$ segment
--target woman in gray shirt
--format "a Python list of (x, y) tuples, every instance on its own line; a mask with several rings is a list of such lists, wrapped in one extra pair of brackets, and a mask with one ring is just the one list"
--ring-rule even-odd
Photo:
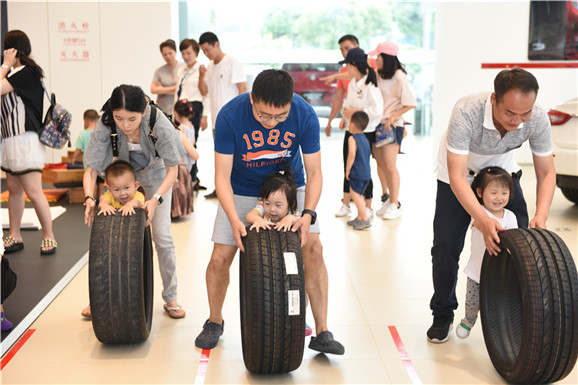
[[(85, 194), (85, 223), (90, 226), (94, 217), (95, 199), (92, 195), (98, 173), (102, 173), (115, 157), (130, 162), (136, 172), (137, 181), (144, 187), (147, 200), (144, 205), (148, 217), (147, 224), (152, 223), (152, 234), (159, 261), (160, 271), (163, 283), (162, 297), (165, 302), (164, 308), (172, 318), (181, 318), (185, 316), (185, 312), (177, 302), (176, 256), (174, 242), (172, 235), (170, 214), (172, 187), (177, 177), (179, 163), (184, 151), (177, 131), (165, 115), (157, 110), (155, 121), (150, 125), (152, 109), (157, 107), (149, 105), (142, 89), (138, 86), (120, 85), (113, 90), (111, 97), (103, 107), (103, 114), (95, 129), (85, 156), (87, 165), (83, 183)], [(116, 139), (117, 151), (113, 151), (111, 130), (116, 130), (117, 135)]]
[(158, 68), (154, 74), (151, 86), (151, 93), (157, 94), (157, 103), (163, 112), (169, 116), (172, 116), (175, 102), (174, 96), (177, 88), (178, 72), (186, 66), (176, 60), (176, 44), (174, 40), (168, 39), (160, 44), (160, 51), (166, 64)]

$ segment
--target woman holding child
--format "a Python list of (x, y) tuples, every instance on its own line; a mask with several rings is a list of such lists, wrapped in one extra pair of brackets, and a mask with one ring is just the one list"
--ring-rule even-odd
[[(185, 317), (185, 312), (177, 302), (176, 256), (174, 242), (171, 230), (171, 188), (177, 176), (179, 163), (184, 150), (177, 132), (172, 124), (161, 111), (156, 111), (156, 120), (149, 126), (153, 106), (149, 104), (143, 91), (139, 86), (121, 85), (114, 89), (110, 98), (103, 107), (103, 114), (96, 127), (85, 156), (87, 167), (84, 175), (85, 207), (85, 222), (90, 226), (93, 220), (96, 200), (92, 195), (97, 176), (104, 171), (113, 160), (113, 147), (111, 129), (117, 132), (117, 146), (118, 158), (129, 162), (135, 170), (138, 183), (144, 187), (146, 198), (143, 208), (147, 213), (148, 219), (147, 224), (152, 222), (152, 235), (158, 257), (163, 286), (162, 296), (165, 303), (164, 308), (172, 319)], [(90, 315), (89, 310), (85, 309), (82, 315)]]

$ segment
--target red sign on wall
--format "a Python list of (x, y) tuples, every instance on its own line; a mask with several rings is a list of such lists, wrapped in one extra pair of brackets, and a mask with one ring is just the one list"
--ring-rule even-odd
[(79, 22), (75, 21), (59, 21), (57, 24), (57, 32), (61, 43), (59, 59), (62, 62), (86, 62), (90, 61), (90, 51), (87, 44), (87, 36), (90, 31), (90, 24), (86, 21)]

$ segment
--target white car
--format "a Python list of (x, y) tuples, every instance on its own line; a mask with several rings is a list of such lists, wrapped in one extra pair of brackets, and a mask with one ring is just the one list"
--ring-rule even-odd
[(560, 105), (548, 112), (548, 114), (552, 127), (552, 132), (554, 159), (557, 177), (557, 185), (568, 200), (578, 204), (578, 97)]

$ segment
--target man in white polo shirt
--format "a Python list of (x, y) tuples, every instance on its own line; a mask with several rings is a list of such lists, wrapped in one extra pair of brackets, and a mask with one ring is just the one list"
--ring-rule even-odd
[[(440, 144), (438, 159), (438, 175), (433, 247), (431, 248), (434, 292), (430, 304), (434, 318), (433, 323), (427, 333), (428, 342), (442, 343), (448, 340), (453, 321), (454, 311), (458, 305), (455, 291), (460, 254), (463, 248), (466, 233), (472, 217), (476, 226), (483, 234), (488, 252), (495, 256), (500, 250), (498, 232), (503, 230), (498, 222), (488, 216), (476, 198), (470, 184), (475, 173), (488, 166), (499, 166), (514, 175), (514, 193), (506, 207), (516, 215), (519, 227), (545, 228), (555, 188), (555, 171), (552, 154), (551, 127), (545, 110), (535, 104), (539, 86), (535, 77), (524, 69), (516, 68), (501, 71), (494, 80), (494, 92), (467, 96), (458, 101), (454, 107), (448, 128)], [(536, 214), (530, 222), (524, 197), (520, 186), (521, 168), (515, 163), (513, 150), (520, 147), (528, 139), (532, 153), (537, 182)]]

